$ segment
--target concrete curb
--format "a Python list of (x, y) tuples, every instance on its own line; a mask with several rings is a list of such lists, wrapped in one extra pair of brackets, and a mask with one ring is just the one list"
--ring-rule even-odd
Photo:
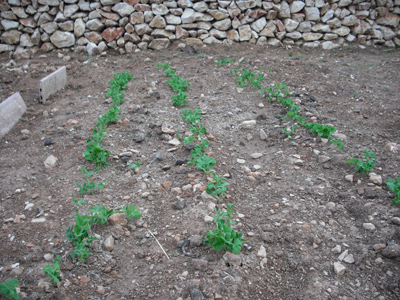
[(17, 123), (20, 118), (25, 112), (27, 108), (20, 94), (17, 92), (8, 98), (0, 104), (0, 138), (6, 135), (13, 126)]
[(47, 99), (52, 95), (61, 89), (64, 88), (67, 83), (67, 76), (66, 69), (65, 65), (54, 72), (40, 80), (39, 97), (39, 102), (42, 103), (46, 103)]

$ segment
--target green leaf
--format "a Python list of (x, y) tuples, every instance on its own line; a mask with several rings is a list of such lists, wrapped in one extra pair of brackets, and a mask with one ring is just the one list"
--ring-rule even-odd
[(7, 282), (1, 283), (0, 284), (0, 292), (6, 297), (12, 299), (19, 299), (19, 296), (16, 290), (17, 285), (18, 287), (19, 281), (16, 279), (12, 279)]
[(46, 265), (43, 269), (44, 274), (47, 274), (51, 280), (52, 280), (54, 285), (58, 285), (57, 284), (59, 281), (59, 277), (60, 279), (61, 275), (58, 271), (60, 270), (59, 262), (60, 256), (56, 256), (58, 257), (54, 260), (54, 264), (52, 268), (50, 265), (51, 264)]
[(139, 212), (135, 206), (136, 205), (128, 205), (130, 206), (125, 206), (124, 205), (123, 210), (126, 214), (128, 219), (135, 218), (139, 218), (141, 217), (141, 213)]

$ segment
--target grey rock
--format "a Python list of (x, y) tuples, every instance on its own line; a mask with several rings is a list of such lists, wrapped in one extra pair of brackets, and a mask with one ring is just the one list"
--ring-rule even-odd
[(47, 23), (46, 23), (40, 26), (47, 34), (51, 34), (55, 32), (58, 28), (58, 24), (55, 22), (49, 22)]
[(238, 28), (239, 35), (240, 37), (240, 41), (246, 41), (250, 40), (252, 35), (251, 30), (251, 29), (250, 25), (243, 25)]
[(171, 15), (167, 15), (165, 16), (166, 22), (167, 24), (178, 25), (182, 23), (181, 18), (179, 16)]
[(79, 37), (83, 36), (84, 33), (86, 28), (85, 23), (81, 18), (79, 18), (75, 20), (74, 25), (74, 31), (75, 37), (79, 38)]
[(320, 18), (320, 12), (318, 8), (314, 7), (307, 7), (303, 10), (305, 11), (306, 19), (308, 21), (318, 21)]
[(392, 259), (400, 257), (400, 245), (394, 244), (390, 244), (382, 251), (381, 255), (387, 258)]
[(107, 238), (104, 242), (104, 250), (108, 252), (111, 252), (114, 248), (114, 239), (112, 235), (108, 236)]
[(9, 20), (5, 19), (1, 20), (1, 25), (3, 26), (4, 30), (8, 31), (12, 29), (17, 29), (19, 26), (19, 22)]
[(66, 18), (68, 18), (72, 16), (74, 14), (79, 10), (79, 6), (75, 4), (71, 4), (73, 5), (68, 5), (64, 7), (64, 9), (63, 13)]
[(89, 20), (86, 24), (86, 28), (90, 30), (91, 31), (102, 31), (104, 29), (105, 25), (98, 19), (91, 19), (93, 20)]
[(7, 44), (11, 45), (18, 44), (20, 39), (20, 32), (17, 30), (11, 30), (3, 33), (1, 37), (1, 42)]
[(165, 49), (169, 47), (170, 43), (169, 39), (165, 38), (160, 38), (162, 39), (155, 39), (147, 46), (152, 49), (157, 50)]
[(152, 12), (156, 15), (167, 15), (169, 13), (169, 9), (164, 5), (162, 4), (152, 4)]
[(304, 7), (305, 5), (306, 4), (302, 1), (293, 1), (290, 5), (290, 11), (292, 14), (300, 12)]
[(285, 27), (287, 32), (292, 32), (296, 30), (299, 24), (299, 23), (291, 19), (285, 19), (284, 22)]
[(199, 12), (206, 12), (208, 8), (208, 6), (206, 2), (202, 1), (201, 2), (197, 2), (193, 5), (193, 9)]
[(88, 42), (86, 46), (86, 50), (89, 56), (93, 56), (98, 55), (101, 53), (99, 48), (96, 44), (92, 42)]
[(335, 262), (334, 265), (334, 270), (337, 275), (340, 276), (344, 274), (346, 270), (346, 267), (344, 266), (339, 262)]
[(135, 10), (134, 7), (124, 2), (121, 2), (116, 4), (112, 7), (112, 11), (116, 12), (117, 13), (122, 17), (126, 17), (130, 15)]
[(280, 1), (281, 7), (281, 9), (278, 15), (279, 15), (279, 17), (284, 19), (286, 18), (290, 18), (291, 14), (291, 9), (286, 1), (282, 1), (281, 3)]
[(51, 35), (50, 40), (57, 48), (63, 48), (72, 47), (75, 43), (75, 35), (69, 32), (57, 31)]
[[(266, 17), (261, 17), (263, 18), (260, 18), (256, 21), (251, 24), (251, 28), (258, 33), (263, 30), (267, 23), (267, 22), (265, 18)], [(240, 28), (239, 31), (240, 33)]]
[[(212, 26), (219, 30), (227, 30), (231, 28), (232, 23), (230, 19), (229, 18), (213, 23)], [(207, 28), (203, 28), (201, 29), (206, 29), (207, 31)], [(209, 24), (211, 25), (212, 24), (208, 23)]]

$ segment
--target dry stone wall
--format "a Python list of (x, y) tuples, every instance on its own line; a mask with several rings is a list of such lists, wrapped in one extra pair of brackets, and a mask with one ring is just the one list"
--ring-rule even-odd
[(122, 53), (140, 51), (148, 48), (161, 49), (168, 47), (173, 40), (182, 40), (189, 44), (203, 44), (245, 42), (274, 46), (298, 44), (308, 48), (321, 46), (325, 49), (331, 49), (348, 42), (355, 42), (368, 45), (383, 44), (389, 47), (400, 46), (400, 0), (311, 0), (299, 1), (224, 0), (181, 0), (177, 1), (165, 0), (99, 0), (95, 1), (75, 0), (0, 0), (0, 52), (14, 51), (16, 55), (27, 56), (39, 50), (50, 51), (56, 48), (71, 48), (76, 51), (86, 51), (90, 54), (96, 54), (108, 48), (116, 49)]

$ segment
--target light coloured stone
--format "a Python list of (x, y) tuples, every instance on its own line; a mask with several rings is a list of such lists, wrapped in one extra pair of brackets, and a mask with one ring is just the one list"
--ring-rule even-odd
[(293, 1), (290, 5), (290, 11), (292, 14), (300, 12), (304, 7), (305, 5), (306, 4), (302, 1)]
[(286, 1), (282, 1), (281, 3), (280, 1), (281, 6), (280, 11), (278, 15), (279, 17), (283, 19), (290, 18), (291, 14), (291, 9)]
[(112, 7), (112, 11), (116, 12), (117, 13), (122, 17), (126, 17), (131, 15), (135, 10), (133, 6), (128, 4), (124, 2), (121, 2), (116, 4)]
[(346, 270), (346, 267), (339, 262), (335, 262), (334, 265), (334, 270), (336, 274), (336, 275), (340, 276), (344, 274)]
[(206, 12), (208, 8), (208, 6), (206, 2), (204, 1), (200, 1), (202, 2), (197, 2), (193, 5), (193, 9), (199, 12)]
[(167, 15), (165, 16), (166, 22), (167, 24), (178, 25), (182, 23), (181, 18), (177, 16), (173, 15)]
[(44, 161), (44, 164), (45, 168), (52, 168), (56, 166), (57, 166), (58, 159), (55, 156), (51, 155)]
[(74, 25), (74, 33), (75, 37), (79, 38), (79, 37), (83, 36), (84, 33), (86, 28), (85, 23), (81, 18), (79, 18), (75, 20)]
[(257, 255), (258, 257), (265, 258), (267, 257), (267, 253), (265, 247), (262, 245), (261, 244), (259, 251), (258, 249)]
[(154, 39), (153, 42), (152, 40), (148, 46), (150, 49), (159, 50), (165, 49), (169, 47), (170, 43), (170, 40), (166, 38), (162, 38), (158, 39)]
[(287, 32), (292, 32), (296, 30), (299, 24), (299, 22), (297, 22), (291, 19), (285, 19), (284, 22), (285, 27)]
[(377, 175), (376, 173), (372, 172), (370, 172), (369, 175), (369, 180), (373, 183), (378, 185), (382, 185), (382, 179), (381, 175)]
[(346, 27), (347, 26), (342, 26), (342, 27), (332, 30), (332, 32), (340, 36), (347, 36), (350, 32), (350, 28)]
[(251, 28), (258, 33), (266, 26), (267, 22), (265, 18), (263, 17), (259, 19), (251, 24)]
[(114, 239), (112, 235), (108, 236), (107, 238), (104, 242), (104, 250), (108, 252), (111, 252), (114, 248)]
[(363, 223), (363, 229), (367, 230), (368, 231), (374, 231), (376, 228), (374, 224), (370, 223)]
[[(229, 18), (219, 21), (216, 22), (212, 24), (212, 26), (219, 30), (227, 30), (231, 28), (232, 23), (230, 19)], [(202, 28), (205, 29), (207, 28)]]
[(319, 33), (307, 32), (308, 33), (303, 33), (303, 39), (306, 41), (314, 41), (318, 40), (322, 38), (323, 34)]
[(277, 29), (277, 26), (276, 26), (274, 21), (268, 21), (268, 22), (265, 27), (259, 34), (260, 36), (264, 36), (271, 37), (271, 38), (275, 37), (275, 33)]
[(309, 21), (319, 21), (320, 17), (320, 12), (318, 8), (314, 7), (307, 7), (303, 10), (305, 11), (306, 20)]

